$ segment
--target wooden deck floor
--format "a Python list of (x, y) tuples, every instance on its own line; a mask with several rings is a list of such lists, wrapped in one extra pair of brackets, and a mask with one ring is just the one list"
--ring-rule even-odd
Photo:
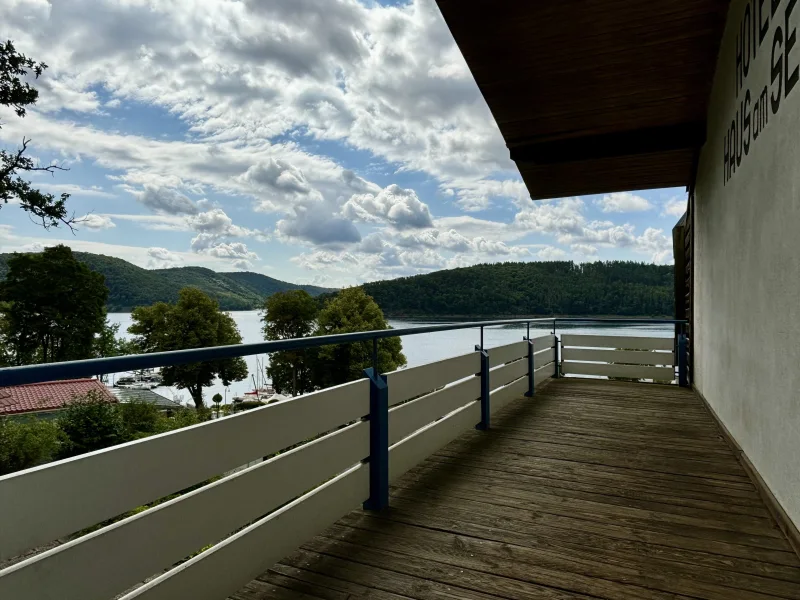
[(398, 599), (495, 598), (564, 600), (578, 598), (641, 599), (705, 598), (718, 600), (800, 598), (800, 564), (698, 397), (692, 391), (668, 386), (563, 378), (546, 385), (533, 400), (519, 400), (495, 417), (491, 432), (469, 432), (405, 476), (392, 490), (391, 509), (380, 516), (356, 510), (233, 596), (238, 600), (305, 598), (340, 600), (355, 598)]

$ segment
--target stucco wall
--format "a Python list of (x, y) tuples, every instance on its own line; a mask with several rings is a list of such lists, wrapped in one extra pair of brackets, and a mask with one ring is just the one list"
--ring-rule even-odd
[[(772, 1), (732, 1), (716, 71), (708, 118), (708, 138), (701, 154), (695, 195), (694, 348), (694, 384), (710, 403), (796, 525), (800, 525), (800, 80), (790, 91), (794, 70), (800, 63), (800, 1), (780, 0), (775, 16), (771, 11)], [(737, 93), (737, 38), (749, 23), (752, 36), (754, 14), (756, 55), (749, 54), (749, 71)], [(766, 85), (768, 97), (777, 98), (780, 86), (780, 106), (765, 102), (767, 123), (763, 122), (764, 112), (759, 109), (760, 125), (755, 127), (755, 101)], [(735, 128), (742, 131), (742, 161), (738, 161), (738, 135), (731, 136), (731, 125), (738, 112), (750, 115), (749, 127), (744, 116)], [(734, 151), (735, 170), (724, 160), (726, 136)], [(796, 37), (786, 67), (786, 40), (791, 35)], [(785, 64), (773, 81), (773, 66), (781, 56)], [(751, 93), (749, 112), (743, 104), (748, 88)], [(761, 45), (758, 30), (767, 27)], [(744, 142), (749, 140), (749, 153), (744, 153)], [(744, 35), (743, 52), (747, 52), (747, 39)], [(750, 21), (744, 16), (749, 4)]]

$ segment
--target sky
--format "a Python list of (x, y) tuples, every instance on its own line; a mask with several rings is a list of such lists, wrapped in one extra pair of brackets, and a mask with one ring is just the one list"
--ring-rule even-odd
[(45, 231), (13, 204), (0, 207), (0, 252), (29, 251), (63, 242), (77, 250), (116, 256), (146, 268), (198, 265), (220, 271), (249, 270), (294, 283), (341, 286), (487, 262), (559, 260), (631, 260), (671, 264), (671, 229), (686, 207), (684, 188), (531, 201), (487, 106), (433, 0), (383, 1), (331, 0), (0, 0), (0, 39), (12, 39), (19, 51), (50, 66), (35, 84), (41, 97), (23, 120), (0, 107), (0, 147), (12, 149), (31, 137), (30, 153), (42, 164), (55, 163), (70, 170), (54, 174), (36, 173), (30, 180), (44, 192), (70, 192), (69, 208), (81, 219), (74, 234), (62, 228)]

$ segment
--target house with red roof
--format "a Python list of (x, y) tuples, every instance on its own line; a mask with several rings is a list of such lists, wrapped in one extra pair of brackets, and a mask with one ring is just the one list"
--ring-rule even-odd
[(91, 392), (95, 397), (110, 402), (117, 402), (117, 398), (98, 379), (85, 379), (63, 380), (14, 386), (0, 387), (0, 416), (53, 412), (61, 409), (76, 398), (84, 397)]

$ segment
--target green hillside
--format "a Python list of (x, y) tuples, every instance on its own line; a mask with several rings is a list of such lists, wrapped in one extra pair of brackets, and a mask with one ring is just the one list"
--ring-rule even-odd
[(219, 274), (227, 277), (259, 293), (262, 297), (271, 295), (275, 293), (295, 289), (301, 289), (314, 296), (332, 291), (330, 289), (311, 285), (295, 285), (253, 272), (224, 272)]
[(671, 316), (674, 311), (673, 282), (673, 266), (618, 261), (577, 264), (570, 261), (486, 264), (364, 284), (364, 288), (377, 302), (386, 314), (396, 316), (443, 316), (558, 315), (593, 316), (606, 315), (635, 316)]
[[(119, 258), (75, 251), (74, 255), (91, 269), (104, 275), (110, 292), (107, 305), (110, 312), (126, 312), (137, 306), (149, 305), (159, 301), (171, 302), (177, 300), (179, 289), (188, 286), (197, 287), (216, 299), (223, 310), (248, 310), (260, 308), (265, 297), (279, 291), (302, 288), (313, 295), (333, 291), (327, 288), (293, 284), (255, 273), (218, 273), (202, 267), (185, 267), (152, 270), (139, 267)], [(4, 278), (8, 269), (7, 260), (11, 254), (0, 254), (0, 279)]]

